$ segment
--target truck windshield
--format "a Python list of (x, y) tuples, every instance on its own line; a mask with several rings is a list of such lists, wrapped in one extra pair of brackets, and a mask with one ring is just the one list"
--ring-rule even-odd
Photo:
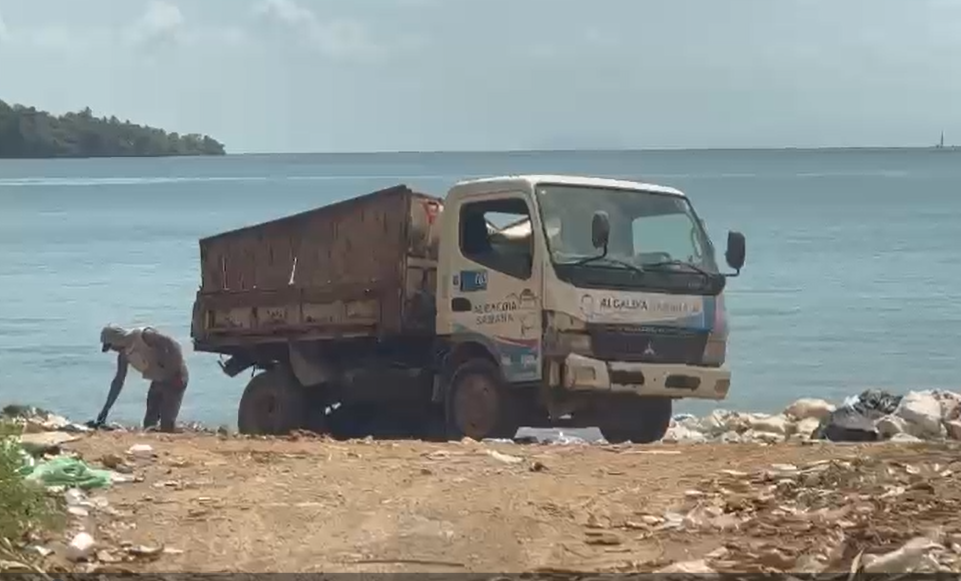
[[(548, 247), (558, 275), (578, 286), (604, 286), (672, 290), (702, 287), (710, 293), (717, 292), (709, 289), (723, 284), (714, 256), (714, 251), (705, 231), (686, 198), (673, 195), (634, 190), (542, 184), (536, 188), (537, 196)], [(607, 257), (583, 262), (602, 253), (592, 245), (592, 217), (595, 211), (607, 211), (611, 225)]]

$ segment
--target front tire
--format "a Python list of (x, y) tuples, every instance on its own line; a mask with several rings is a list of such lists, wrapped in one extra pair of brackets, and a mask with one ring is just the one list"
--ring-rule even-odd
[(253, 377), (245, 389), (240, 402), (238, 412), (238, 429), (241, 434), (262, 435), (282, 435), (305, 426), (307, 418), (306, 395), (304, 389), (289, 371), (281, 367), (276, 367)]
[(668, 398), (627, 396), (607, 402), (599, 409), (598, 426), (604, 438), (612, 444), (628, 442), (639, 444), (647, 444), (661, 440), (669, 429), (673, 410), (673, 400)]
[(517, 411), (513, 396), (503, 380), (500, 370), (495, 364), (485, 359), (472, 359), (460, 365), (453, 374), (448, 394), (446, 407), (447, 429), (449, 437), (453, 439), (460, 439), (467, 437), (480, 441), (486, 438), (512, 438), (518, 430)]

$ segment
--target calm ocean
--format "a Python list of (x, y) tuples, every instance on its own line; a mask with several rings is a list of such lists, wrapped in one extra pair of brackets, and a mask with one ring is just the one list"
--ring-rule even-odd
[[(801, 395), (837, 400), (871, 386), (899, 392), (923, 387), (961, 389), (958, 330), (961, 326), (961, 152), (916, 150), (912, 151), (697, 151), (229, 156), (220, 158), (0, 161), (0, 402), (28, 402), (51, 408), (82, 421), (97, 415), (114, 371), (114, 357), (99, 353), (98, 334), (104, 323), (151, 324), (173, 333), (186, 346), (192, 377), (180, 420), (233, 424), (246, 375), (232, 380), (221, 375), (214, 356), (192, 353), (188, 337), (191, 306), (198, 283), (198, 237), (344, 199), (400, 182), (439, 195), (460, 178), (509, 173), (580, 173), (645, 180), (680, 187), (691, 197), (722, 252), (727, 229), (741, 229), (748, 238), (748, 260), (741, 277), (728, 283), (732, 334), (728, 355), (735, 381), (726, 408), (774, 411)], [(133, 373), (110, 419), (136, 423), (142, 418), (146, 384)], [(703, 412), (714, 406), (686, 404), (681, 410)]]

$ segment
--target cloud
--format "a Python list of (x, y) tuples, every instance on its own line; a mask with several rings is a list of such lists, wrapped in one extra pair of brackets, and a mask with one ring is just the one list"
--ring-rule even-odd
[(439, 6), (441, 0), (395, 0), (397, 4), (403, 7), (408, 8), (425, 8), (430, 7)]
[(0, 43), (13, 48), (26, 48), (30, 50), (48, 51), (72, 54), (77, 54), (101, 38), (96, 35), (99, 30), (88, 30), (81, 34), (65, 25), (57, 23), (48, 23), (35, 26), (19, 26), (13, 29), (7, 25), (0, 14)]
[(329, 57), (348, 60), (372, 60), (384, 56), (387, 51), (373, 40), (367, 27), (357, 20), (346, 18), (321, 19), (315, 12), (291, 0), (263, 0), (254, 6), (254, 14), (263, 20), (284, 26), (297, 34), (312, 47)]
[(239, 26), (225, 25), (210, 25), (188, 22), (178, 5), (162, 0), (152, 0), (143, 14), (122, 31), (121, 40), (129, 46), (134, 46), (143, 49), (156, 49), (162, 47), (177, 46), (240, 47), (248, 40), (246, 31)]
[(29, 37), (30, 44), (35, 47), (50, 50), (67, 50), (78, 48), (79, 39), (74, 38), (70, 31), (66, 26), (58, 24), (50, 24), (33, 29)]
[(601, 48), (610, 48), (616, 46), (618, 43), (618, 39), (614, 33), (609, 31), (605, 31), (595, 27), (589, 27), (583, 32), (584, 39), (588, 45)]
[(176, 42), (182, 40), (182, 35), (185, 24), (185, 19), (180, 9), (177, 5), (161, 0), (152, 0), (144, 14), (125, 30), (124, 37), (129, 43), (137, 45), (148, 45), (157, 43)]
[(292, 0), (264, 0), (260, 3), (254, 6), (254, 10), (255, 14), (268, 18), (273, 18), (279, 21), (292, 26), (313, 26), (317, 24), (317, 17), (312, 11), (306, 8), (302, 7)]

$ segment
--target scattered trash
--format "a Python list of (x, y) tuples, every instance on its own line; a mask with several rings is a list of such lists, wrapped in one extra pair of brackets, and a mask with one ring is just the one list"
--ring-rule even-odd
[(73, 537), (67, 548), (66, 557), (71, 561), (77, 562), (88, 559), (93, 554), (96, 544), (92, 536), (85, 532), (81, 532)]
[(134, 545), (126, 548), (126, 552), (137, 557), (154, 557), (158, 556), (164, 552), (164, 547), (162, 546), (153, 547), (141, 545)]
[(488, 449), (484, 451), (490, 456), (499, 461), (509, 464), (515, 464), (523, 462), (523, 458), (518, 457), (510, 455), (504, 454), (495, 450)]
[(92, 469), (80, 460), (66, 456), (59, 456), (48, 461), (37, 464), (26, 478), (30, 480), (40, 481), (47, 486), (62, 486), (75, 487), (84, 490), (105, 487), (111, 483), (111, 473), (107, 471)]
[(863, 562), (863, 571), (870, 574), (875, 573), (905, 573), (914, 572), (920, 568), (924, 562), (925, 558), (932, 550), (939, 549), (944, 550), (943, 546), (925, 537), (919, 537), (910, 540), (897, 550), (879, 556), (865, 555)]

